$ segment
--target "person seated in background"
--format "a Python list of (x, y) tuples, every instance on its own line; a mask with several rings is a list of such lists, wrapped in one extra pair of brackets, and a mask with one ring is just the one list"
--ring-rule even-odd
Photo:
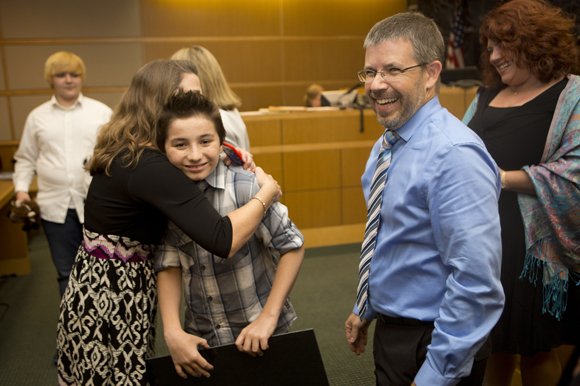
[(232, 91), (228, 84), (221, 68), (216, 58), (206, 48), (199, 46), (194, 46), (181, 49), (172, 55), (171, 60), (188, 60), (193, 62), (197, 67), (203, 94), (210, 100), (218, 106), (219, 110), (226, 133), (225, 141), (236, 147), (239, 147), (250, 152), (250, 143), (246, 127), (238, 110), (242, 103), (240, 98)]
[(324, 90), (323, 87), (317, 84), (311, 84), (308, 88), (304, 97), (304, 105), (307, 107), (315, 107), (330, 106), (329, 102), (322, 94)]
[(29, 188), (36, 173), (38, 180), (38, 190), (37, 201), (40, 208), (41, 220), (57, 273), (61, 298), (65, 291), (78, 248), (83, 238), (84, 204), (86, 195), (84, 161), (92, 153), (100, 127), (110, 121), (112, 109), (100, 102), (82, 95), (81, 90), (86, 74), (85, 65), (81, 58), (72, 53), (61, 51), (50, 55), (45, 64), (44, 77), (55, 93), (50, 100), (37, 107), (28, 115), (18, 149), (14, 157), (16, 161), (13, 182), (15, 186), (16, 200), (20, 202), (30, 201)]
[[(253, 356), (260, 355), (267, 349), (269, 336), (287, 332), (296, 316), (288, 297), (297, 277), (304, 255), (303, 236), (289, 218), (287, 208), (276, 201), (268, 211), (264, 210), (264, 218), (250, 240), (232, 257), (224, 259), (203, 249), (170, 221), (165, 236), (155, 253), (155, 267), (158, 277), (158, 299), (164, 327), (165, 338), (177, 372), (181, 377), (186, 378), (187, 373), (196, 377), (208, 376), (213, 367), (198, 353), (198, 348), (235, 343), (238, 349)], [(254, 174), (239, 167), (227, 167), (219, 158), (225, 133), (218, 109), (209, 99), (197, 93), (179, 92), (168, 101), (158, 121), (158, 147), (163, 149), (171, 163), (197, 184), (219, 213), (224, 215), (253, 200), (262, 201), (256, 194), (259, 188)], [(182, 281), (186, 301), (185, 328), (181, 326), (179, 314), (182, 295)]]

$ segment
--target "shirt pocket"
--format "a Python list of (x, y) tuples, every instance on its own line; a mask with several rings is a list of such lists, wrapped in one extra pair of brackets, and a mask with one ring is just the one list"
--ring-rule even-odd
[(246, 244), (237, 251), (232, 257), (225, 259), (214, 255), (213, 258), (214, 258), (214, 262), (218, 264), (228, 265), (232, 265), (240, 263), (241, 261), (247, 257), (249, 257), (250, 248), (249, 247), (247, 242)]
[(197, 253), (192, 243), (188, 243), (184, 245), (180, 245), (176, 247), (178, 251), (179, 257), (179, 263), (182, 269), (187, 271), (191, 271), (192, 267), (196, 266), (197, 262)]

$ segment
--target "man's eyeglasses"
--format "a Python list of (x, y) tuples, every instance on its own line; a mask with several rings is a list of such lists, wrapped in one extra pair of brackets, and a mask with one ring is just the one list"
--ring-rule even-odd
[(406, 71), (414, 68), (428, 64), (429, 63), (423, 63), (401, 69), (393, 67), (378, 71), (368, 69), (360, 71), (357, 74), (360, 81), (363, 82), (371, 81), (375, 78), (376, 74), (380, 74), (383, 79), (387, 81), (395, 79)]

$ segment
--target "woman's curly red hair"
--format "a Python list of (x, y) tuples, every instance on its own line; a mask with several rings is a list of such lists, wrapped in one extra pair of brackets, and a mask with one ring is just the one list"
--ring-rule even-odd
[(500, 88), (505, 87), (495, 67), (491, 65), (487, 45), (490, 40), (500, 45), (504, 55), (508, 55), (520, 67), (527, 68), (541, 81), (546, 83), (561, 76), (573, 73), (578, 73), (579, 50), (573, 30), (574, 26), (574, 19), (569, 17), (560, 9), (552, 6), (541, 0), (513, 0), (493, 10), (487, 15), (480, 28), (480, 41), (483, 48), (481, 56), (484, 83), (488, 86)]

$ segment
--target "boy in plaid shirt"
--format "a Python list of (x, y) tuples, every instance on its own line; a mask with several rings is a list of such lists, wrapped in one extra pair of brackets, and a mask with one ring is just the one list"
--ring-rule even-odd
[[(199, 353), (197, 346), (207, 347), (235, 343), (239, 350), (254, 355), (262, 355), (262, 350), (268, 349), (268, 338), (274, 334), (286, 333), (296, 316), (288, 297), (298, 274), (304, 255), (303, 236), (290, 220), (285, 206), (276, 201), (268, 210), (253, 236), (233, 257), (225, 259), (212, 255), (195, 243), (170, 221), (164, 238), (155, 255), (155, 268), (158, 273), (158, 294), (166, 341), (178, 374), (185, 378), (187, 373), (197, 377), (207, 376), (213, 368)], [(218, 109), (206, 98), (194, 92), (179, 92), (167, 103), (159, 120), (159, 148), (164, 149), (171, 163), (193, 180), (221, 214), (226, 215), (253, 199), (262, 202), (254, 194), (260, 189), (253, 174), (238, 166), (226, 166), (220, 159), (221, 145), (226, 135)], [(179, 310), (182, 296), (181, 289), (182, 277), (186, 306), (184, 329), (180, 325)], [(191, 219), (198, 222), (204, 219)]]

